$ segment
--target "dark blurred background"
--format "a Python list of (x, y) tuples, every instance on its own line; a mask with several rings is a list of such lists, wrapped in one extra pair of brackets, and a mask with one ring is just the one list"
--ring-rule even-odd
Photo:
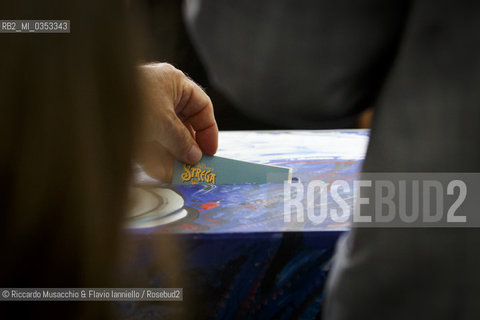
[[(209, 78), (208, 73), (196, 48), (188, 32), (183, 14), (184, 1), (172, 0), (139, 0), (144, 12), (144, 16), (147, 32), (148, 41), (151, 47), (150, 53), (146, 58), (147, 61), (169, 62), (185, 73), (203, 87), (212, 100), (218, 125), (220, 130), (260, 130), (283, 129), (319, 129), (342, 128), (365, 128), (370, 127), (372, 113), (370, 109), (365, 112), (360, 112), (364, 107), (365, 103), (361, 102), (362, 106), (355, 106), (349, 112), (349, 116), (338, 116), (342, 111), (330, 118), (327, 110), (327, 118), (325, 122), (321, 111), (312, 118), (306, 114), (298, 117), (310, 118), (311, 124), (304, 126), (290, 116), (289, 120), (288, 112), (292, 113), (292, 106), (291, 102), (285, 102), (290, 109), (283, 117), (288, 119), (282, 123), (276, 122), (272, 119), (259, 117), (255, 112), (247, 114), (248, 102), (243, 106), (235, 105), (232, 100), (224, 93), (217, 82), (217, 87)], [(339, 85), (335, 83), (333, 85), (337, 86), (334, 90), (341, 90), (328, 92), (326, 96), (330, 99), (329, 95), (341, 94), (341, 98), (332, 103), (333, 108), (339, 107), (339, 110), (349, 105), (348, 99), (356, 94), (344, 94), (343, 88), (348, 87), (350, 82), (355, 83), (356, 79), (350, 81), (347, 73), (347, 80)], [(278, 90), (278, 101), (272, 101), (271, 106), (266, 106), (263, 102), (259, 102), (260, 106), (253, 106), (252, 109), (265, 108), (276, 110), (282, 100), (282, 96), (288, 97), (290, 95), (284, 90)], [(322, 93), (316, 94), (311, 91), (307, 96), (307, 105), (311, 106), (322, 103), (318, 99)], [(249, 87), (256, 86), (250, 79), (252, 72), (245, 71), (245, 79), (238, 79), (239, 75), (238, 70), (236, 74), (232, 74), (233, 80), (249, 81)], [(249, 52), (247, 48), (245, 52), (240, 53), (241, 59), (255, 59), (256, 51)], [(294, 47), (300, 44), (295, 38), (285, 38), (284, 43)], [(272, 65), (275, 66), (275, 61), (271, 65), (265, 66), (267, 74), (267, 80), (271, 80), (275, 75), (267, 72), (271, 72)], [(302, 97), (298, 86), (292, 86), (293, 96)], [(230, 45), (220, 38), (216, 40), (217, 44), (228, 46)], [(215, 30), (215, 26), (221, 26), (221, 21), (212, 22), (213, 30)], [(300, 101), (297, 108), (299, 113), (305, 108)], [(243, 37), (248, 36), (248, 32), (241, 32), (238, 36)], [(320, 67), (312, 68), (312, 73), (323, 69)], [(283, 71), (283, 75), (289, 75), (292, 69)], [(253, 95), (246, 93), (242, 95), (248, 99)], [(263, 28), (261, 19), (253, 22), (258, 23)], [(263, 83), (269, 82), (259, 79), (254, 79)], [(238, 7), (230, 10), (235, 14)], [(246, 25), (249, 23), (248, 19), (243, 18)], [(265, 84), (267, 90), (273, 87)], [(226, 63), (228, 65), (228, 60), (235, 57), (228, 57)], [(304, 83), (309, 83), (308, 76)], [(322, 90), (322, 83), (317, 86)], [(276, 92), (275, 88), (268, 93)], [(264, 90), (262, 85), (258, 90)], [(296, 15), (302, 17), (301, 12)], [(202, 31), (208, 35), (209, 31)], [(219, 55), (219, 59), (226, 58)], [(215, 34), (210, 36), (215, 39)], [(262, 7), (268, 7), (266, 3)], [(232, 30), (228, 30), (224, 33), (230, 32)], [(216, 3), (215, 6), (222, 6)], [(288, 54), (287, 50), (283, 55)], [(306, 36), (304, 41), (308, 41)], [(246, 13), (239, 10), (242, 14)], [(240, 61), (239, 64), (246, 62)], [(345, 69), (350, 68), (346, 65)], [(309, 78), (313, 77), (310, 73)], [(228, 4), (224, 5), (228, 8)], [(314, 35), (316, 31), (312, 31)], [(250, 39), (246, 42), (254, 40)], [(265, 101), (264, 97), (261, 101)], [(365, 92), (369, 90), (362, 90)]]
[(168, 62), (184, 72), (196, 82), (203, 87), (212, 100), (215, 110), (215, 114), (220, 130), (256, 130), (279, 129), (279, 127), (247, 116), (236, 109), (230, 101), (220, 92), (213, 87), (209, 80), (205, 69), (190, 39), (183, 21), (182, 10), (182, 1), (174, 0), (140, 0), (145, 2), (144, 8), (148, 40), (151, 47), (149, 55), (146, 60), (149, 61)]

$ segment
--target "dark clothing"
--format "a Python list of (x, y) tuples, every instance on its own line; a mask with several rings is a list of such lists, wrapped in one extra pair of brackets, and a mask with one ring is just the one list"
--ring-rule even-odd
[[(480, 38), (477, 33), (480, 28), (480, 3), (471, 1), (443, 1), (413, 1), (406, 28), (391, 72), (388, 77), (377, 103), (373, 128), (363, 171), (370, 172), (480, 172), (480, 81)], [(330, 275), (325, 317), (331, 319), (477, 319), (480, 315), (478, 299), (480, 295), (480, 258), (477, 253), (480, 247), (480, 230), (476, 229), (355, 229), (338, 245), (336, 263)]]
[(405, 21), (407, 5), (405, 1), (355, 0), (321, 1), (272, 0), (258, 1), (219, 0), (215, 1), (187, 1), (185, 15), (189, 32), (213, 84), (225, 94), (239, 110), (253, 118), (285, 128), (342, 128), (354, 126), (359, 112), (371, 105), (394, 57)]
[[(214, 78), (242, 108), (263, 118), (309, 126), (325, 118), (346, 118), (375, 101), (375, 115), (369, 147), (363, 170), (369, 172), (480, 172), (480, 3), (472, 1), (357, 1), (346, 1), (275, 1), (249, 2), (221, 1), (201, 2), (196, 18), (191, 20), (194, 37)], [(329, 278), (324, 315), (326, 319), (471, 319), (480, 317), (480, 257), (477, 253), (480, 243), (480, 229), (354, 229), (338, 245), (336, 259)], [(208, 28), (206, 12), (216, 19)]]

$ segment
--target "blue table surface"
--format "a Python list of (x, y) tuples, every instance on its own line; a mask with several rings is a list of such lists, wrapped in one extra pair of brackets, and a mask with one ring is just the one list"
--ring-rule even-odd
[[(284, 185), (222, 185), (160, 186), (172, 189), (183, 197), (188, 216), (172, 223), (144, 229), (128, 229), (124, 235), (123, 248), (124, 263), (118, 268), (116, 275), (124, 287), (179, 287), (184, 289), (184, 300), (180, 303), (143, 303), (134, 301), (117, 304), (119, 317), (126, 319), (160, 319), (183, 318), (210, 319), (313, 319), (321, 313), (324, 286), (331, 263), (334, 245), (341, 233), (349, 228), (348, 223), (336, 223), (328, 219), (319, 224), (309, 220), (286, 222), (284, 218)], [(228, 158), (291, 167), (294, 175), (305, 187), (314, 179), (329, 182), (340, 179), (350, 182), (357, 178), (365, 155), (369, 132), (365, 130), (337, 130), (333, 131), (300, 131), (220, 132), (218, 155)], [(139, 184), (160, 185), (139, 170), (137, 178)], [(309, 208), (317, 209), (320, 204), (302, 201), (305, 211)], [(343, 195), (351, 207), (352, 195)]]
[[(240, 160), (288, 167), (292, 168), (294, 179), (299, 181), (305, 189), (303, 202), (304, 216), (309, 208), (313, 206), (314, 212), (320, 210), (318, 202), (307, 198), (306, 188), (311, 180), (321, 180), (327, 183), (341, 179), (350, 183), (358, 177), (365, 154), (369, 136), (369, 130), (324, 130), (320, 131), (220, 131), (218, 156)], [(280, 184), (265, 184), (263, 185), (198, 185), (164, 186), (174, 189), (183, 196), (187, 208), (195, 214), (176, 222), (157, 227), (133, 231), (143, 232), (195, 233), (200, 234), (227, 233), (246, 233), (265, 232), (347, 230), (350, 222), (336, 223), (328, 218), (321, 223), (312, 221), (305, 216), (302, 222), (297, 221), (296, 214), (292, 215), (291, 223), (284, 220), (285, 200), (284, 190), (287, 186)], [(152, 183), (151, 179), (142, 172), (138, 172), (138, 183)], [(353, 195), (345, 193), (341, 195), (349, 206), (353, 207)], [(337, 204), (329, 196), (328, 201), (329, 209), (335, 208)]]

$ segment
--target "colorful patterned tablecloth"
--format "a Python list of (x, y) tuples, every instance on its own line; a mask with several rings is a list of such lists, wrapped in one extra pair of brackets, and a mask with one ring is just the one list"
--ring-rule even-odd
[[(125, 230), (124, 236), (124, 262), (117, 275), (126, 287), (182, 287), (184, 291), (184, 302), (127, 302), (117, 304), (117, 310), (121, 317), (129, 319), (170, 319), (180, 317), (215, 319), (300, 318), (311, 319), (320, 313), (323, 289), (335, 243), (342, 232), (348, 230), (348, 223), (337, 223), (327, 219), (319, 223), (309, 219), (285, 221), (285, 184), (257, 185), (206, 185), (174, 186), (160, 184), (138, 171), (137, 188), (170, 189), (183, 199), (181, 211), (176, 211), (178, 217), (158, 226)], [(312, 180), (321, 180), (327, 183), (337, 180), (344, 180), (350, 183), (358, 177), (367, 147), (369, 130), (331, 130), (327, 131), (233, 131), (220, 133), (218, 156), (293, 168), (294, 182), (306, 187)], [(302, 203), (305, 211), (311, 206), (314, 211), (323, 204), (305, 199)], [(342, 194), (349, 206), (353, 206), (353, 195)], [(328, 198), (329, 206), (336, 205)]]

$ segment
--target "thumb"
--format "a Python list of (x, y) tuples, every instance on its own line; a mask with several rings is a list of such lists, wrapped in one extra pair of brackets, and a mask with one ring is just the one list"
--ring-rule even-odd
[(202, 152), (192, 135), (189, 129), (181, 122), (179, 118), (176, 115), (170, 118), (169, 122), (162, 130), (164, 134), (159, 135), (160, 139), (159, 143), (165, 147), (177, 160), (190, 164), (194, 164), (200, 161), (202, 157)]

